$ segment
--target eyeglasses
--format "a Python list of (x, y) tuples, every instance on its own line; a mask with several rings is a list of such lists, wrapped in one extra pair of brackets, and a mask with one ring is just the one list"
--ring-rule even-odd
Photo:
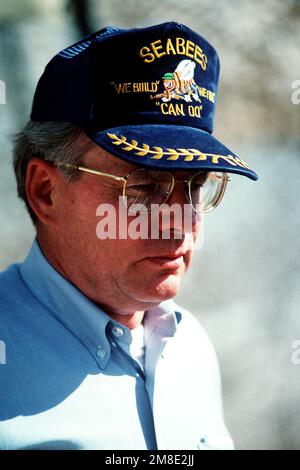
[(134, 170), (123, 176), (118, 176), (81, 166), (70, 165), (66, 164), (59, 167), (71, 168), (80, 171), (104, 177), (113, 179), (122, 183), (122, 194), (125, 205), (129, 213), (133, 211), (134, 205), (141, 204), (145, 207), (146, 212), (150, 212), (153, 204), (158, 205), (165, 203), (170, 197), (177, 182), (185, 183), (185, 193), (188, 201), (195, 212), (209, 212), (219, 205), (224, 195), (227, 184), (230, 179), (226, 173), (222, 172), (199, 172), (192, 175), (187, 179), (175, 179), (174, 175), (170, 172), (153, 170), (146, 168), (141, 168)]

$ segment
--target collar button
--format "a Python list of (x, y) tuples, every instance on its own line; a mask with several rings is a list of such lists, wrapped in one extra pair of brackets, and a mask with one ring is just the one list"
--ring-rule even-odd
[(123, 336), (124, 334), (124, 330), (120, 327), (115, 326), (115, 327), (112, 328), (112, 332), (114, 336), (119, 337)]
[(99, 346), (97, 350), (97, 355), (100, 359), (104, 359), (106, 355), (106, 354), (105, 350), (101, 347)]

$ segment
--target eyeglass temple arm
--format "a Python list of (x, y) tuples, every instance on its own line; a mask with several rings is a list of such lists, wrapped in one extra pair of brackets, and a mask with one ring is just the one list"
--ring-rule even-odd
[(86, 167), (68, 164), (63, 165), (68, 168), (72, 168), (75, 169), (88, 173), (97, 175), (102, 176), (108, 177), (114, 179), (118, 181), (122, 181), (123, 182), (127, 180), (127, 178), (125, 177), (116, 176), (108, 173), (103, 172), (96, 170), (91, 169)]

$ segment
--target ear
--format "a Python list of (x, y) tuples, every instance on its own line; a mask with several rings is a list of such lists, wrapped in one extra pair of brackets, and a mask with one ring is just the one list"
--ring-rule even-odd
[(38, 158), (32, 158), (28, 164), (27, 168), (25, 184), (25, 188), (29, 204), (39, 220), (45, 224), (52, 224), (56, 222), (56, 218), (58, 211), (58, 204), (59, 184), (62, 178), (58, 169), (50, 163)]

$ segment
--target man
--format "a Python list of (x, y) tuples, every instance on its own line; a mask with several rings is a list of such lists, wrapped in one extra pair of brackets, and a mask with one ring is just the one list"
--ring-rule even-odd
[[(179, 289), (181, 279), (189, 267), (201, 230), (204, 212), (213, 209), (222, 199), (228, 179), (227, 173), (238, 173), (254, 180), (258, 177), (248, 166), (211, 135), (219, 71), (219, 60), (215, 49), (203, 38), (183, 25), (172, 22), (147, 28), (127, 30), (107, 28), (60, 52), (47, 66), (37, 86), (30, 121), (15, 140), (14, 165), (20, 197), (24, 199), (36, 228), (37, 237), (24, 263), (10, 266), (0, 277), (1, 339), (6, 347), (6, 365), (1, 365), (0, 416), (0, 449), (231, 449), (232, 442), (223, 420), (218, 363), (212, 345), (196, 319), (172, 300)], [(166, 102), (153, 95), (165, 92), (162, 77), (184, 60), (188, 62), (200, 100), (171, 100)], [(167, 214), (170, 207), (177, 209), (171, 214)], [(152, 214), (160, 214), (155, 222)]]

